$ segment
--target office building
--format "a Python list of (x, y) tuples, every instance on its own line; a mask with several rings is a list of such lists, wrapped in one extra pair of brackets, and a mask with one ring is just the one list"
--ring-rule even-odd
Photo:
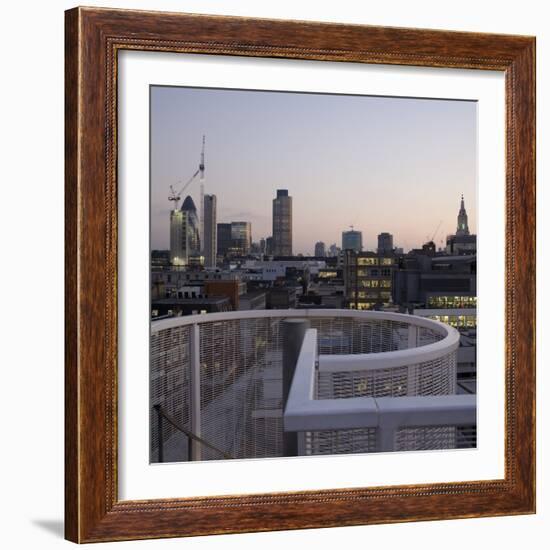
[(378, 245), (377, 250), (379, 254), (384, 254), (393, 252), (394, 248), (393, 241), (393, 235), (386, 232), (384, 232), (378, 235)]
[(315, 248), (314, 255), (316, 257), (324, 257), (326, 256), (326, 252), (325, 243), (321, 241), (320, 241), (315, 244)]
[(186, 218), (180, 209), (170, 211), (170, 261), (171, 265), (178, 266), (186, 265), (187, 261), (187, 257), (185, 252), (186, 248), (186, 228), (185, 226)]
[(362, 232), (351, 229), (352, 230), (342, 232), (342, 250), (352, 250), (356, 252), (362, 252)]
[(232, 245), (232, 238), (231, 223), (217, 223), (217, 254), (220, 256), (226, 256), (228, 253)]
[(251, 235), (251, 222), (237, 221), (235, 222), (217, 224), (217, 255), (224, 257), (245, 256), (250, 253), (252, 244)]
[(251, 223), (243, 221), (231, 222), (231, 232), (232, 246), (231, 255), (244, 256), (249, 255), (252, 243), (251, 236)]
[(284, 189), (278, 189), (276, 198), (273, 201), (273, 254), (276, 256), (292, 256), (292, 198), (288, 194), (288, 190)]
[(393, 274), (397, 267), (396, 258), (392, 255), (383, 255), (372, 252), (358, 252), (348, 249), (343, 252), (344, 260), (343, 272), (344, 276), (345, 299), (346, 307), (353, 309), (373, 309), (392, 304), (392, 288)]
[(274, 253), (273, 237), (270, 236), (265, 239), (265, 254), (271, 257)]
[(341, 251), (341, 250), (334, 242), (331, 246), (330, 244), (328, 255), (330, 257), (338, 257)]
[(395, 303), (407, 307), (413, 305), (433, 309), (459, 309), (476, 307), (476, 255), (460, 255), (456, 256), (442, 255), (435, 255), (418, 252), (401, 258), (393, 279), (393, 299)]
[(217, 200), (215, 195), (205, 195), (203, 208), (204, 216), (204, 265), (207, 267), (216, 267), (217, 243), (217, 227), (216, 223), (217, 211)]
[(175, 266), (183, 266), (188, 265), (190, 257), (200, 255), (199, 222), (195, 205), (191, 196), (187, 196), (180, 210), (172, 210), (170, 214), (170, 263)]

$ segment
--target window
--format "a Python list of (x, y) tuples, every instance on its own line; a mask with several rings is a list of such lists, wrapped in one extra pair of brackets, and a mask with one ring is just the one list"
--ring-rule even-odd
[(359, 257), (361, 258), (357, 258), (357, 265), (365, 266), (366, 265), (378, 265), (378, 258), (371, 258)]
[(394, 263), (394, 259), (392, 258), (381, 258), (381, 265), (393, 265)]
[(391, 281), (389, 280), (381, 280), (380, 282), (380, 286), (384, 288), (391, 288)]
[(381, 275), (384, 277), (390, 277), (392, 272), (392, 270), (387, 268), (385, 268), (381, 270)]
[(475, 308), (477, 303), (477, 298), (474, 296), (432, 296), (428, 298), (428, 307), (437, 309), (470, 308)]

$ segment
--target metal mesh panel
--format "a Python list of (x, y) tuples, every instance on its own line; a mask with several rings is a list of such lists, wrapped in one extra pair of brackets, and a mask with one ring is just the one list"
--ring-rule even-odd
[(332, 372), (318, 371), (317, 376), (317, 399), (336, 399), (356, 397), (393, 397), (408, 396), (451, 395), (456, 393), (456, 353), (453, 352), (431, 361), (409, 366), (384, 369), (376, 369)]
[(317, 431), (305, 433), (305, 455), (312, 455), (343, 454), (356, 453), (376, 452), (377, 440), (377, 430), (374, 428), (361, 428), (357, 429)]
[[(151, 334), (150, 396), (151, 403), (150, 414), (150, 462), (158, 462), (159, 456), (158, 412), (152, 407), (159, 404), (172, 417), (184, 427), (190, 428), (190, 326), (182, 326)], [(187, 460), (187, 437), (168, 422), (163, 422), (163, 442), (164, 461), (169, 462)]]
[[(207, 323), (201, 325), (200, 351), (201, 373), (201, 437), (236, 458), (274, 457), (282, 455), (282, 357), (279, 332), (280, 319), (260, 318)], [(218, 453), (204, 448), (201, 457), (205, 460), (221, 458)]]
[(413, 384), (412, 393), (408, 395), (451, 395), (456, 393), (456, 352), (452, 352), (433, 360), (422, 363), (413, 367), (414, 371), (412, 383)]
[(395, 432), (395, 451), (402, 451), (425, 450), (439, 450), (463, 448), (471, 448), (476, 446), (476, 430), (475, 426), (463, 426), (459, 427), (453, 426), (423, 426), (419, 427), (413, 427), (401, 428)]
[(343, 318), (333, 317), (335, 318), (311, 318), (311, 327), (318, 330), (318, 350), (319, 354), (331, 355), (336, 354), (358, 354), (391, 351), (407, 348), (408, 325), (404, 323), (377, 319), (365, 319)]
[(441, 340), (443, 335), (431, 329), (423, 327), (418, 327), (417, 330), (418, 334), (417, 335), (417, 339), (416, 346), (419, 347), (431, 344)]
[(403, 367), (391, 369), (382, 369), (359, 371), (335, 372), (319, 372), (317, 379), (317, 399), (338, 399), (356, 397), (395, 397), (407, 395), (408, 383), (408, 367)]

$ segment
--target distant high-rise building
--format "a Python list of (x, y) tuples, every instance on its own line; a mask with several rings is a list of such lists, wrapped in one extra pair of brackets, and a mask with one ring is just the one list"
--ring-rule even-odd
[(241, 256), (249, 254), (252, 245), (251, 236), (251, 222), (238, 221), (237, 222), (223, 223), (217, 224), (217, 254), (223, 256)]
[(271, 256), (274, 254), (273, 237), (272, 238), (271, 236), (266, 238), (265, 253), (267, 255)]
[(266, 240), (265, 238), (261, 238), (259, 243), (260, 249), (260, 253), (262, 254), (266, 254)]
[(278, 188), (276, 197), (273, 201), (273, 254), (277, 256), (292, 256), (292, 198), (288, 194), (288, 190)]
[(217, 254), (221, 256), (226, 256), (232, 246), (232, 238), (231, 223), (217, 223)]
[(315, 250), (314, 255), (317, 257), (324, 257), (326, 256), (326, 252), (325, 243), (321, 241), (320, 241), (315, 244)]
[(457, 227), (456, 236), (465, 236), (470, 234), (468, 226), (468, 218), (465, 207), (464, 202), (464, 198), (462, 194), (461, 198), (461, 202), (459, 212), (457, 218)]
[(334, 243), (329, 247), (329, 256), (332, 257), (336, 257), (338, 256), (340, 252), (340, 248)]
[(187, 196), (180, 210), (173, 210), (170, 214), (170, 261), (172, 265), (180, 266), (187, 265), (191, 256), (200, 255), (199, 222), (195, 205), (191, 196)]
[(360, 231), (356, 231), (352, 229), (352, 230), (342, 232), (342, 250), (352, 250), (356, 252), (362, 252), (362, 234)]
[(391, 253), (394, 249), (393, 242), (393, 235), (386, 232), (384, 232), (378, 235), (378, 245), (377, 250), (379, 254)]
[(186, 248), (186, 226), (185, 228), (186, 217), (182, 211), (178, 209), (170, 211), (170, 263), (175, 266), (181, 266), (186, 265), (187, 261)]
[(203, 226), (204, 236), (204, 243), (203, 247), (204, 251), (204, 265), (207, 267), (216, 267), (217, 241), (217, 228), (216, 224), (217, 210), (217, 199), (215, 195), (204, 195), (204, 196), (203, 212), (204, 214)]
[(234, 254), (246, 256), (250, 251), (252, 242), (251, 239), (251, 222), (238, 221), (236, 222), (231, 222), (231, 229), (232, 247), (234, 250)]

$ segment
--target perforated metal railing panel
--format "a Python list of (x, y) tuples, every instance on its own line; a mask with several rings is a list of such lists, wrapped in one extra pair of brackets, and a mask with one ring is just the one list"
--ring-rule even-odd
[(355, 397), (393, 397), (406, 396), (408, 388), (408, 367), (402, 367), (391, 369), (382, 369), (359, 371), (334, 372), (319, 372), (317, 378), (317, 399), (339, 399)]
[[(252, 458), (282, 456), (282, 355), (279, 332), (280, 318), (257, 318), (201, 324), (200, 352), (201, 372), (201, 436), (236, 458)], [(207, 450), (201, 455), (204, 460), (219, 459), (215, 452)]]
[[(202, 439), (235, 458), (282, 457), (282, 345), (280, 327), (285, 317), (263, 317), (210, 321), (203, 316), (198, 324), (200, 332), (200, 435)], [(320, 374), (317, 380), (317, 397), (328, 399), (367, 396), (440, 395), (454, 393), (456, 354), (446, 354), (438, 360), (408, 367)], [(191, 429), (191, 403), (190, 324), (153, 332), (151, 339), (151, 461), (158, 461), (159, 435), (154, 405), (161, 404), (165, 411), (187, 429)], [(410, 344), (409, 323), (375, 319), (336, 317), (309, 318), (311, 327), (318, 330), (318, 353), (327, 355), (372, 353), (405, 349)], [(376, 429), (310, 432), (308, 449), (313, 454), (333, 454), (343, 452), (369, 452), (376, 449)], [(168, 423), (163, 423), (164, 461), (187, 461), (187, 437)], [(416, 345), (426, 345), (444, 338), (439, 332), (418, 327)], [(223, 458), (220, 452), (201, 446), (201, 460), (218, 460)]]
[(456, 394), (456, 352), (451, 352), (433, 360), (403, 367), (332, 372), (317, 371), (317, 399), (338, 399), (356, 397), (395, 397), (408, 396), (451, 395)]
[[(191, 410), (190, 381), (190, 326), (180, 326), (151, 334), (150, 395), (150, 428), (151, 462), (157, 462), (159, 458), (159, 444), (158, 413), (153, 407), (158, 405), (185, 428), (190, 429)], [(187, 437), (168, 422), (162, 422), (163, 461), (170, 462), (187, 460)]]
[(395, 451), (423, 450), (441, 450), (467, 448), (475, 448), (477, 440), (476, 427), (471, 425), (469, 426), (422, 426), (402, 428), (398, 429), (395, 434)]
[(377, 430), (374, 428), (360, 428), (356, 429), (307, 432), (305, 435), (305, 448), (304, 450), (306, 455), (320, 455), (343, 454), (374, 452), (377, 448)]
[(399, 322), (375, 319), (369, 319), (341, 318), (335, 317), (333, 318), (314, 318), (310, 319), (311, 327), (318, 330), (318, 348), (319, 354), (331, 355), (338, 354), (359, 354), (391, 351), (408, 348), (408, 324)]

